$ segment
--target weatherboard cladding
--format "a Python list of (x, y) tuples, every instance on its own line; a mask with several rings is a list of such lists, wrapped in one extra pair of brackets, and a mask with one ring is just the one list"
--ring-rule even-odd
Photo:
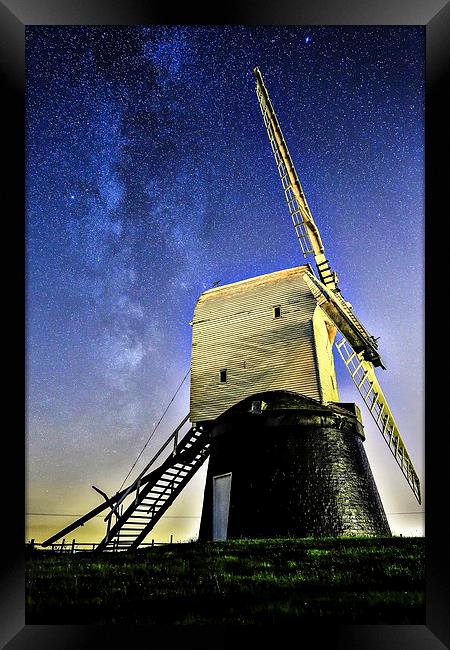
[[(192, 342), (191, 392), (190, 418), (192, 422), (200, 422), (214, 419), (236, 403), (253, 394), (271, 390), (291, 390), (321, 401), (325, 397), (320, 375), (329, 381), (330, 370), (322, 368), (319, 372), (314, 340), (318, 329), (317, 323), (313, 328), (313, 319), (318, 304), (303, 277), (310, 267), (302, 266), (257, 277), (206, 291), (199, 298), (194, 310)], [(220, 383), (220, 372), (223, 368), (227, 370), (227, 383)], [(281, 306), (281, 318), (274, 318), (274, 306)], [(319, 317), (316, 313), (315, 321), (324, 321), (321, 309)]]

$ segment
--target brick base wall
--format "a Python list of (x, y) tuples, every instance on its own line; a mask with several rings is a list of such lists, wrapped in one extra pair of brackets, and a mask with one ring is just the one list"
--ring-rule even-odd
[[(361, 423), (350, 405), (322, 405), (315, 401), (284, 393), (270, 393), (246, 399), (211, 424), (211, 453), (208, 470), (200, 530), (200, 539), (212, 539), (212, 490), (213, 476), (231, 472), (232, 476), (228, 531), (228, 537), (251, 537), (371, 535), (390, 535), (389, 527), (363, 445), (364, 435)], [(250, 412), (254, 400), (263, 400), (266, 408), (259, 413)]]

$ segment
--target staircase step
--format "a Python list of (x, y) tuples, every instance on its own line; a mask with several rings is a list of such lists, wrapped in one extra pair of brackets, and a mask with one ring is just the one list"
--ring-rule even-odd
[[(136, 530), (140, 529), (145, 526), (148, 522), (149, 520), (138, 521), (134, 521), (130, 518), (125, 522), (127, 527), (131, 525), (130, 530)], [(124, 529), (126, 528), (121, 528)]]
[(156, 504), (160, 502), (162, 503), (166, 501), (168, 496), (168, 495), (164, 494), (163, 496), (153, 497), (148, 498), (146, 497), (141, 503), (146, 505), (147, 509)]
[(138, 519), (146, 521), (150, 520), (149, 519), (149, 517), (139, 516), (132, 514), (131, 516), (130, 514), (130, 519)]

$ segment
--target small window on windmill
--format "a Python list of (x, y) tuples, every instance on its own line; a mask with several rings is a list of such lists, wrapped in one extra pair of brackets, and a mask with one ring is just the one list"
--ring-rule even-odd
[(261, 414), (267, 407), (267, 403), (262, 400), (253, 400), (251, 403), (250, 412), (252, 413)]
[(279, 305), (273, 307), (273, 318), (276, 319), (281, 317), (281, 306)]
[(255, 400), (251, 402), (251, 406), (250, 411), (251, 413), (255, 413), (260, 414), (262, 411), (262, 402), (259, 400)]
[(219, 374), (220, 376), (220, 383), (226, 383), (227, 381), (227, 369), (221, 369)]

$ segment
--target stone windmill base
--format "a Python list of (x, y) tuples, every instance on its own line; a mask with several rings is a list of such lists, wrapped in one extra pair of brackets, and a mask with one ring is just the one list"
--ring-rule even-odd
[(358, 407), (354, 404), (323, 404), (291, 392), (278, 391), (255, 395), (244, 400), (226, 412), (211, 424), (210, 456), (199, 537), (204, 540), (246, 537), (254, 538), (364, 535), (375, 536), (390, 536), (390, 530), (363, 445), (365, 437)]

